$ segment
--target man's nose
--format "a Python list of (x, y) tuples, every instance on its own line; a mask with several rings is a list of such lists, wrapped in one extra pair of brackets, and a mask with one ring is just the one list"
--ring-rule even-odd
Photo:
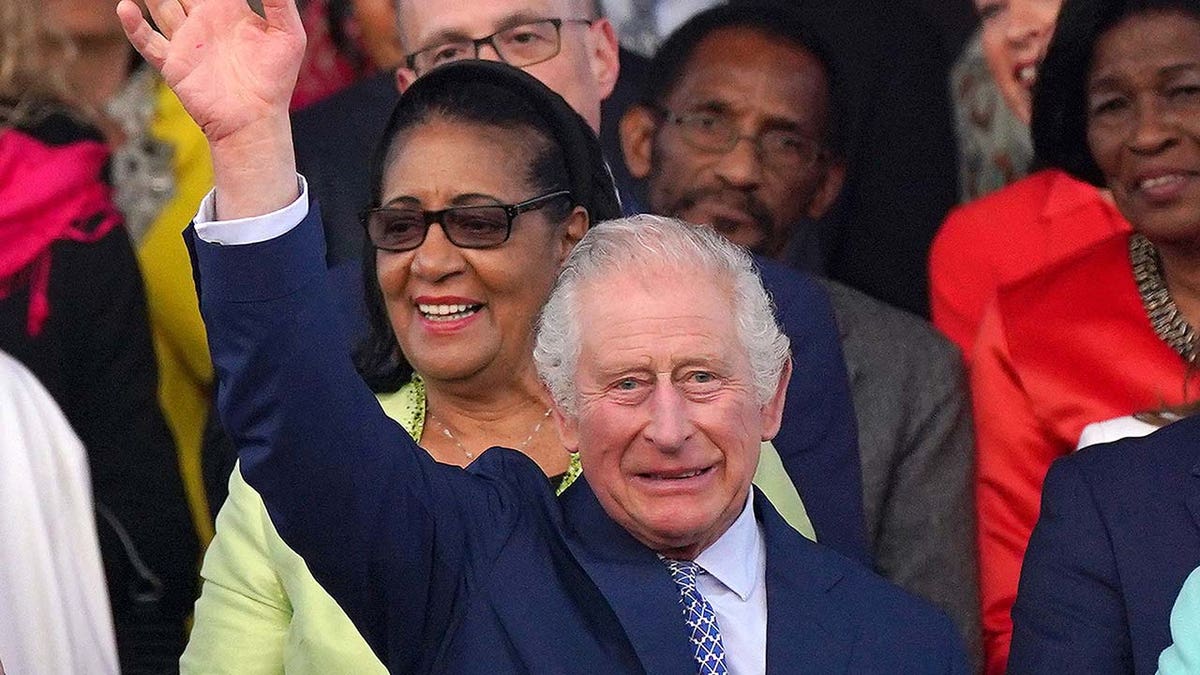
[(487, 41), (477, 44), (476, 51), (476, 55), (477, 59), (499, 62), (507, 62), (499, 53), (495, 45), (491, 40)]
[(645, 436), (660, 450), (674, 451), (680, 449), (692, 434), (693, 428), (688, 412), (688, 403), (670, 379), (665, 377), (658, 383), (650, 399), (650, 420), (645, 429)]
[(741, 136), (736, 141), (733, 147), (718, 157), (714, 168), (717, 176), (728, 185), (741, 189), (752, 189), (761, 184), (763, 175), (763, 166), (759, 145), (753, 137)]

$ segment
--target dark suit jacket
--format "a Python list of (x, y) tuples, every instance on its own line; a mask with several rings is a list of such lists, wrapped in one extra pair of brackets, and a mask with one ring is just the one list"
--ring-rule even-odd
[[(465, 471), (436, 463), (382, 412), (340, 348), (345, 338), (331, 320), (331, 301), (325, 275), (319, 218), (313, 213), (292, 232), (259, 245), (220, 247), (189, 237), (197, 252), (202, 308), (219, 377), (221, 418), (239, 447), (244, 477), (262, 496), (281, 537), (300, 554), (394, 672), (619, 672), (682, 673), (695, 671), (676, 588), (653, 551), (640, 544), (608, 517), (583, 478), (558, 501), (537, 465), (518, 452), (493, 448)], [(765, 535), (767, 555), (768, 635), (767, 662), (769, 672), (966, 672), (951, 622), (935, 610), (895, 589), (858, 565), (799, 537), (757, 493), (755, 513)]]
[(825, 281), (837, 321), (857, 415), (867, 532), (877, 571), (888, 580), (946, 610), (955, 621), (974, 661), (982, 662), (977, 553), (974, 514), (974, 433), (962, 359), (957, 349), (924, 321), (836, 282)]
[[(783, 426), (775, 444), (787, 471), (801, 495), (819, 541), (850, 557), (870, 565), (864, 526), (861, 479), (854, 413), (833, 315), (824, 291), (812, 277), (771, 261), (758, 260), (763, 279), (777, 306), (777, 316), (791, 342), (796, 365), (788, 390)], [(366, 317), (361, 278), (362, 233), (357, 216), (370, 199), (368, 163), (397, 97), (391, 76), (377, 76), (297, 114), (293, 120), (299, 170), (306, 178), (323, 218), (339, 312), (350, 318)], [(206, 467), (215, 467), (208, 482), (215, 504), (223, 502), (224, 484), (234, 457), (215, 442), (206, 442)]]
[(1200, 562), (1200, 416), (1174, 423), (1147, 437), (1088, 448), (1055, 462), (1045, 480), (1040, 517), (1024, 559), (1018, 595), (1012, 611), (1014, 630), (1009, 662), (1009, 673), (1155, 673), (1158, 654), (1170, 644), (1169, 615), (1183, 581)]

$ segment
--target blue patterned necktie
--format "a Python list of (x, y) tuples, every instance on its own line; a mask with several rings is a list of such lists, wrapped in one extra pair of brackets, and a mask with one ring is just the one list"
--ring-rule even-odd
[(687, 624), (690, 630), (690, 640), (697, 665), (699, 675), (726, 675), (725, 653), (716, 616), (712, 606), (702, 595), (697, 586), (697, 576), (704, 571), (694, 561), (662, 559), (679, 589), (681, 607)]

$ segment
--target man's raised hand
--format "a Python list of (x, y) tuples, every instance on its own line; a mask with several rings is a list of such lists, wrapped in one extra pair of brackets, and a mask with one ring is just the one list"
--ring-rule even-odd
[(244, 0), (148, 0), (147, 4), (161, 34), (150, 26), (133, 0), (122, 0), (116, 8), (123, 27), (134, 48), (160, 73), (214, 145), (244, 129), (287, 110), (304, 51), (305, 35), (294, 0), (263, 0), (264, 18), (254, 13)]
[(294, 0), (263, 0), (263, 17), (253, 12), (245, 0), (145, 0), (159, 31), (148, 23), (134, 0), (121, 0), (116, 9), (124, 30), (132, 45), (161, 75), (208, 138), (212, 153), (219, 220), (266, 214), (293, 201), (297, 193), (288, 108), (304, 52), (306, 38)]

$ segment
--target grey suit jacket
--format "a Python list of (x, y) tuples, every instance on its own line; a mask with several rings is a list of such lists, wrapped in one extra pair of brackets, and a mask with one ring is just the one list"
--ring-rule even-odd
[(963, 636), (972, 660), (977, 666), (981, 655), (977, 557), (975, 541), (973, 480), (974, 436), (964, 370), (958, 350), (923, 320), (838, 283), (824, 280), (837, 321), (857, 418), (863, 481), (864, 508), (869, 541), (879, 573), (907, 590), (938, 605), (952, 617)]

